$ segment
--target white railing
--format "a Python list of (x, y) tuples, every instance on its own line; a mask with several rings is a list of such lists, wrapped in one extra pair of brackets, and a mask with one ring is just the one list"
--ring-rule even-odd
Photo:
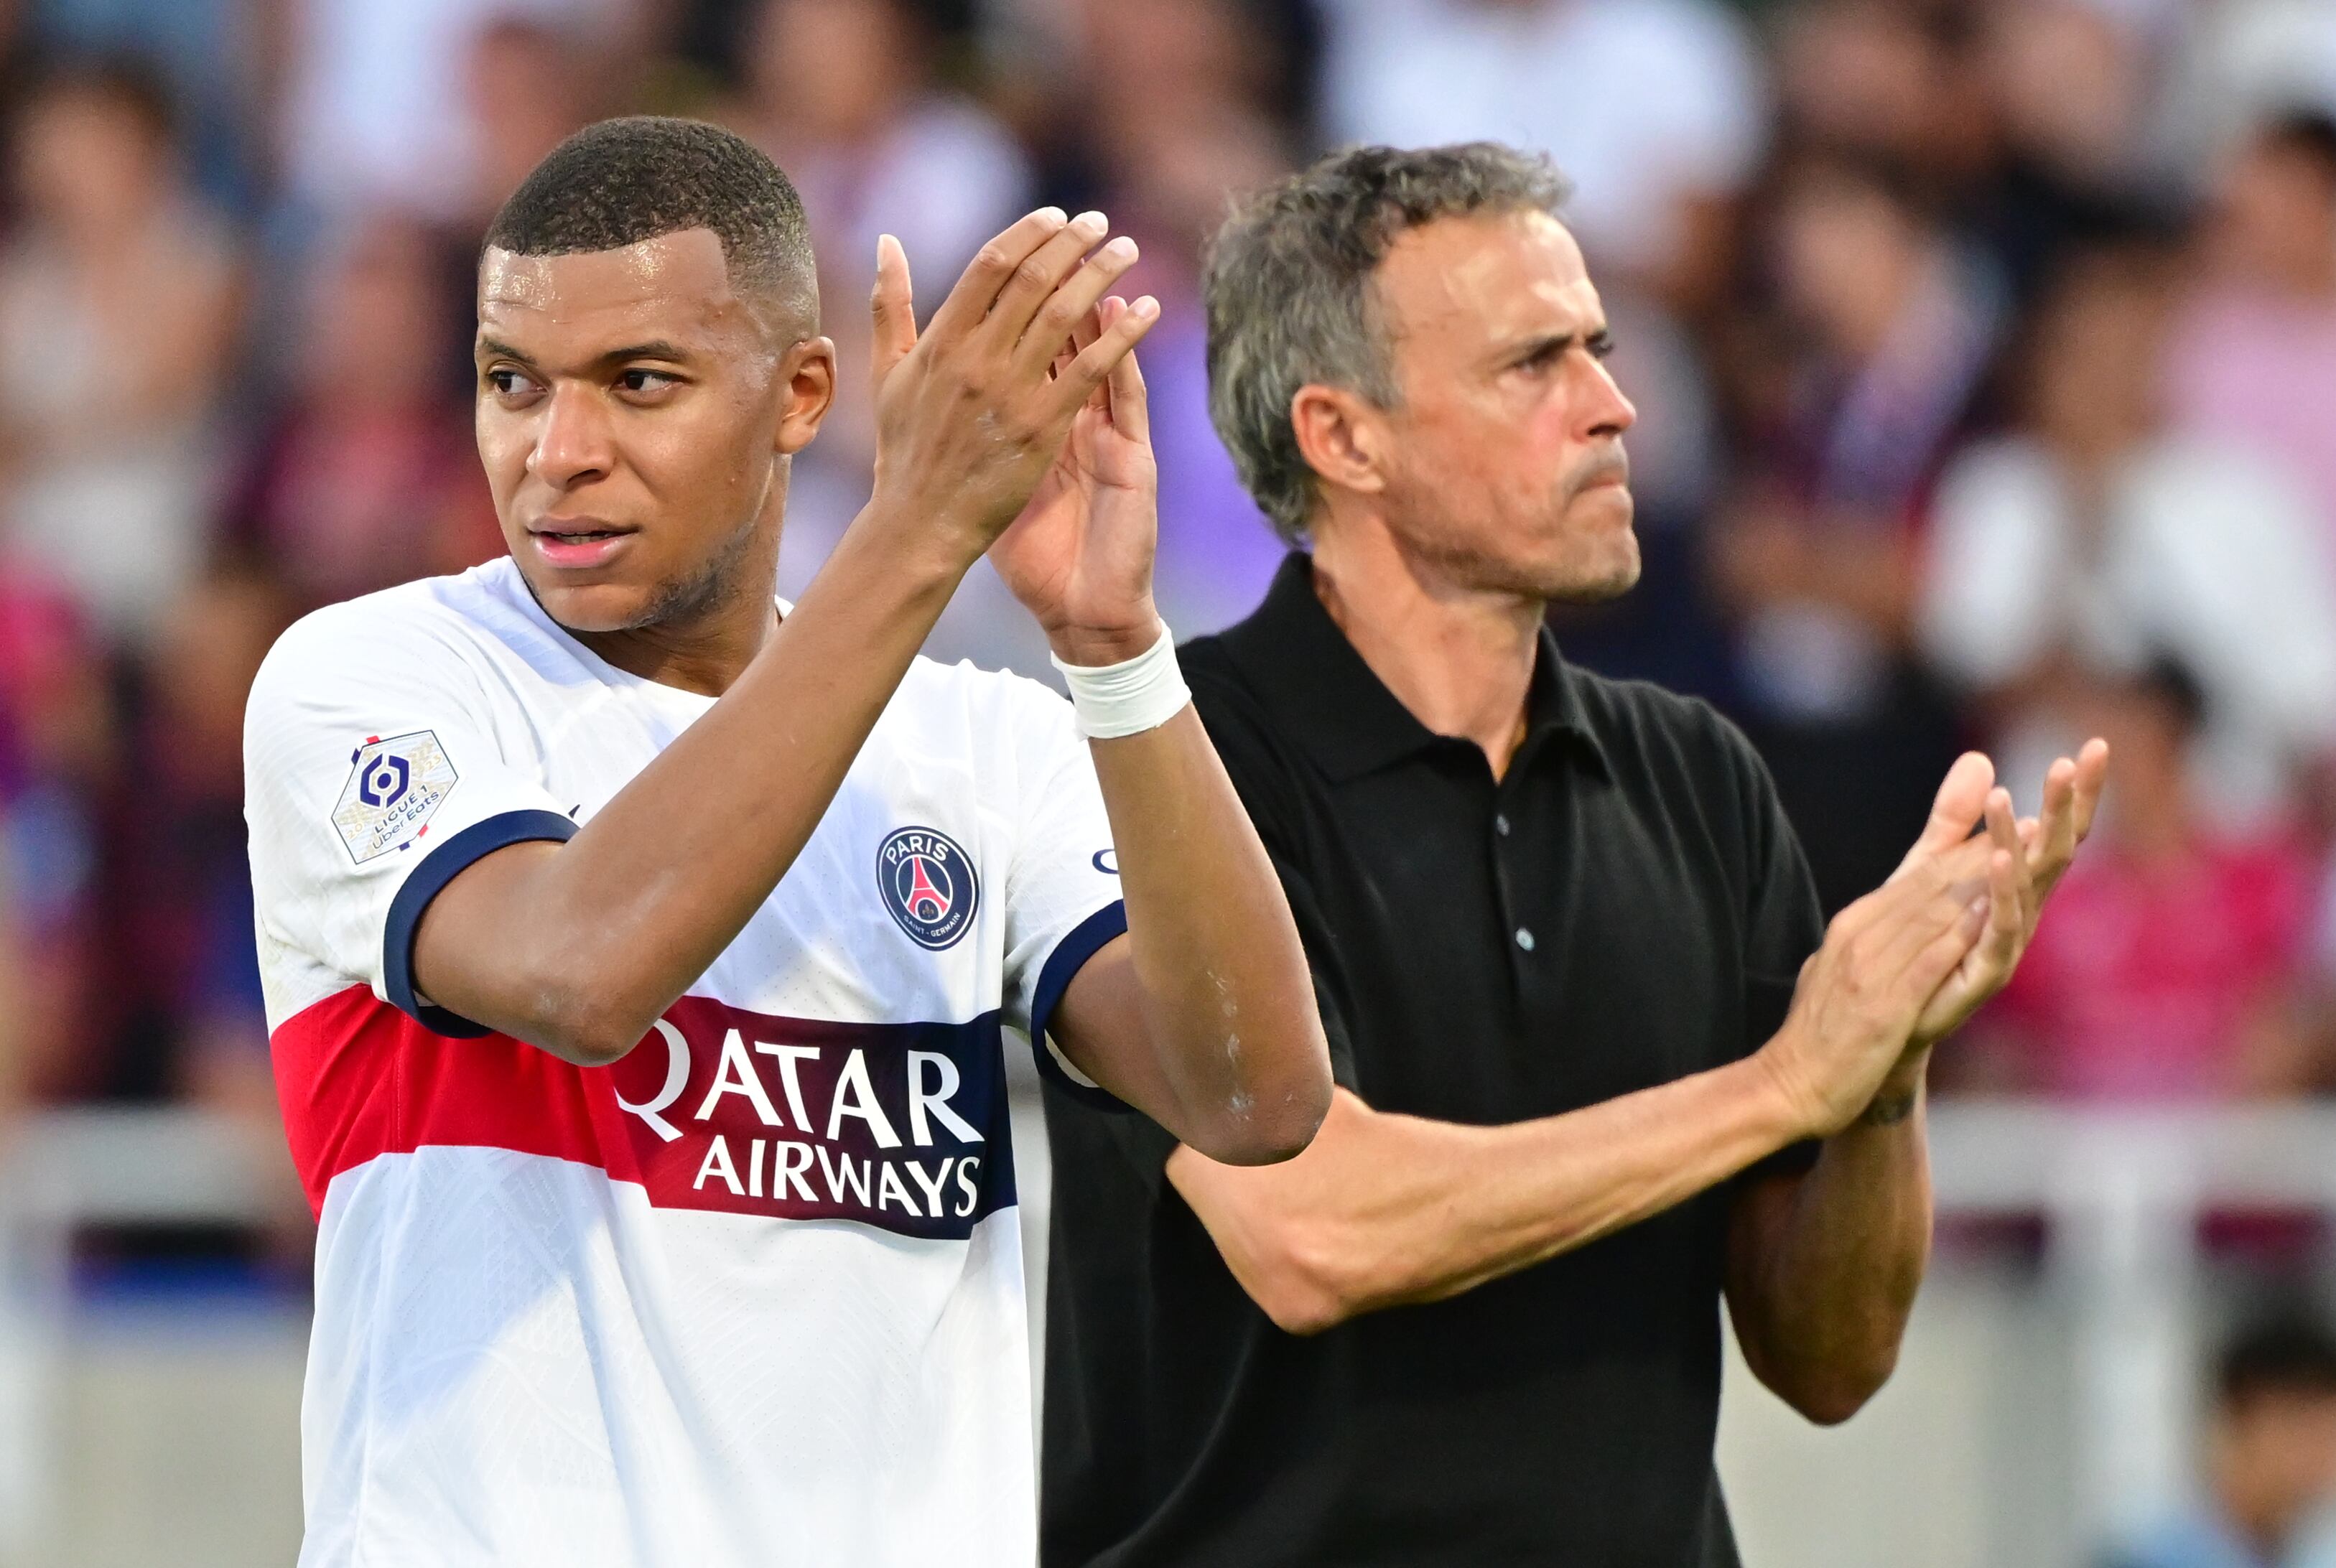
[(2185, 1490), (2193, 1465), (2201, 1345), (2192, 1297), (2198, 1285), (2197, 1221), (2205, 1212), (2263, 1209), (2336, 1214), (2336, 1106), (2311, 1104), (2146, 1110), (2078, 1109), (2029, 1101), (1961, 1101), (1935, 1107), (1931, 1125), (1938, 1206), (1942, 1215), (2041, 1216), (2048, 1223), (2048, 1267), (2076, 1308), (2076, 1491), (2071, 1513), (2086, 1539), (2130, 1523)]
[(68, 1270), (74, 1234), (90, 1227), (141, 1224), (240, 1224), (264, 1222), (278, 1203), (248, 1128), (225, 1119), (180, 1109), (92, 1108), (46, 1112), (7, 1125), (0, 1149), (0, 1564), (23, 1561), (46, 1535), (60, 1495), (57, 1384), (69, 1315)]
[[(2196, 1218), (2207, 1210), (2263, 1208), (2336, 1213), (2336, 1106), (2306, 1105), (2141, 1111), (2083, 1110), (2030, 1101), (1960, 1101), (1936, 1105), (1930, 1117), (1936, 1186), (1942, 1215), (2033, 1216), (2047, 1221), (2048, 1267), (2076, 1309), (2078, 1495), (2069, 1502), (2085, 1539), (2180, 1491), (2188, 1473), (2201, 1345), (2195, 1341)], [(53, 1488), (46, 1470), (53, 1368), (66, 1315), (65, 1265), (74, 1232), (100, 1225), (259, 1222), (278, 1200), (244, 1128), (190, 1111), (87, 1109), (47, 1113), (15, 1125), (0, 1155), (0, 1560), (12, 1555), (10, 1535), (32, 1531)]]

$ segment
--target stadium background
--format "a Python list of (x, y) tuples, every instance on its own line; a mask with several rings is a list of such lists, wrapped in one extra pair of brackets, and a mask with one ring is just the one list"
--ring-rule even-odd
[[(291, 1560), (308, 1224), (275, 1131), (238, 814), (240, 705), (260, 653), (302, 609), (488, 555), (499, 547), (467, 431), (469, 268), (486, 218), (542, 151), (589, 118), (643, 109), (721, 119), (776, 155), (805, 193), (846, 377), (837, 414), (796, 473), (783, 576), (799, 587), (865, 493), (864, 304), (877, 233), (902, 236), (930, 307), (978, 242), (1029, 205), (1100, 206), (1145, 247), (1138, 278), (1167, 308), (1144, 353), (1163, 473), (1160, 601), (1182, 636), (1221, 626), (1254, 602), (1279, 554), (1205, 421), (1198, 246), (1227, 197), (1339, 141), (1500, 138), (1551, 150), (1580, 186), (1573, 218), (1615, 320), (1648, 575), (1622, 604), (1560, 617), (1573, 657), (1711, 696), (1762, 745), (1835, 902), (1886, 872), (1958, 745), (1993, 745), (2031, 796), (2047, 746), (2098, 727), (2118, 747), (2112, 811), (2017, 986), (1939, 1062), (1940, 1257), (1896, 1382), (1846, 1428), (1812, 1431), (1735, 1373), (1722, 1453), (1752, 1568), (2076, 1563), (2194, 1486), (2205, 1355), (2225, 1328), (2272, 1303), (2328, 1314), (2336, 1168), (2336, 8), (2329, 0), (12, 0), (0, 9), (0, 1565), (243, 1564)], [(1044, 674), (1043, 646), (982, 567), (930, 650)]]

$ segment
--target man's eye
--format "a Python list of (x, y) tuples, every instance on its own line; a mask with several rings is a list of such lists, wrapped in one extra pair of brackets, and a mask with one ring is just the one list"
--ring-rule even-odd
[(676, 378), (668, 374), (652, 370), (637, 368), (624, 371), (619, 376), (619, 385), (625, 391), (635, 394), (659, 391), (676, 384)]
[(504, 396), (515, 396), (527, 390), (529, 384), (521, 372), (508, 368), (496, 368), (487, 371), (485, 379), (495, 393)]

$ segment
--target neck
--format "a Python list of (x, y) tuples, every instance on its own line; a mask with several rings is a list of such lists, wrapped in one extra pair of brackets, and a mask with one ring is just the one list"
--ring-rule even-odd
[(1315, 589), (1331, 618), (1378, 678), (1426, 727), (1437, 734), (1467, 738), (1483, 749), (1496, 779), (1504, 774), (1523, 736), (1527, 699), (1545, 604), (1535, 598), (1469, 587), (1455, 581), (1447, 570), (1406, 550), (1378, 515), (1338, 517), (1319, 532), (1313, 557)]
[(736, 603), (710, 608), (697, 614), (610, 632), (570, 631), (577, 639), (610, 665), (647, 680), (709, 696), (720, 697), (739, 677), (776, 628), (779, 621), (771, 596), (765, 592), (759, 603), (742, 594)]

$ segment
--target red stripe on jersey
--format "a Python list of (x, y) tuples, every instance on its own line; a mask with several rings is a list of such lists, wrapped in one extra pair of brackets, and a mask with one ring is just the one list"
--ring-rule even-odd
[(579, 1162), (646, 1189), (652, 1204), (803, 1219), (852, 1218), (909, 1235), (963, 1237), (982, 1216), (1015, 1200), (996, 1013), (962, 1024), (866, 1025), (774, 1018), (697, 997), (680, 998), (639, 1047), (609, 1067), (580, 1067), (500, 1033), (462, 1039), (438, 1036), (360, 985), (326, 998), (282, 1023), (270, 1040), (289, 1144), (312, 1208), (319, 1213), (332, 1179), (383, 1155), (441, 1145), (490, 1148)]
[(433, 1034), (361, 985), (327, 997), (283, 1023), (271, 1036), (271, 1048), (288, 1141), (312, 1208), (320, 1211), (330, 1179), (386, 1153), (409, 1153), (425, 1144), (472, 1144), (547, 1155), (609, 1168), (594, 1104), (615, 1115), (614, 1094), (604, 1068), (594, 1084), (590, 1072), (501, 1035), (459, 1041)]

